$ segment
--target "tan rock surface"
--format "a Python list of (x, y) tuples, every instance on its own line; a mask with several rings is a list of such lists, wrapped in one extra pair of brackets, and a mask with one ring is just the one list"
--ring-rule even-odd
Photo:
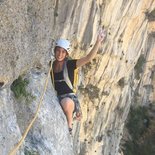
[[(74, 149), (75, 155), (117, 155), (119, 151), (119, 144), (123, 133), (124, 123), (126, 119), (131, 105), (154, 103), (155, 99), (155, 91), (154, 93), (155, 81), (154, 75), (155, 69), (155, 0), (133, 0), (129, 1), (121, 0), (117, 1), (113, 0), (108, 1), (104, 0), (90, 1), (91, 0), (78, 1), (74, 0), (70, 1), (50, 0), (42, 1), (44, 0), (13, 0), (2, 0), (0, 3), (0, 54), (0, 80), (1, 92), (9, 88), (12, 82), (20, 75), (27, 74), (33, 68), (40, 67), (44, 73), (48, 71), (48, 64), (52, 50), (54, 40), (60, 37), (64, 37), (71, 40), (73, 47), (72, 57), (78, 58), (89, 52), (95, 40), (97, 31), (100, 26), (104, 26), (107, 30), (107, 39), (93, 61), (82, 68), (82, 78), (79, 90), (79, 94), (82, 107), (83, 117), (81, 124), (74, 122)], [(8, 100), (7, 95), (1, 95), (0, 110), (4, 107), (9, 110), (8, 105), (4, 101)], [(16, 102), (11, 102), (12, 111), (13, 115), (18, 116), (18, 109), (15, 105)], [(17, 121), (18, 130), (17, 135), (21, 135), (23, 128)], [(134, 102), (135, 92), (138, 92), (137, 103)], [(0, 148), (4, 148), (8, 151), (10, 149), (1, 145)], [(43, 127), (38, 123), (37, 129)], [(15, 144), (10, 140), (9, 146)], [(52, 150), (48, 151), (54, 154), (60, 154), (57, 152), (53, 153)], [(43, 83), (38, 82), (38, 87)], [(3, 118), (8, 117), (4, 113)], [(27, 119), (22, 118), (21, 122)], [(39, 143), (38, 150), (41, 150)], [(8, 134), (3, 131), (3, 135)], [(65, 148), (66, 151), (71, 148)], [(61, 127), (58, 124), (57, 128)]]

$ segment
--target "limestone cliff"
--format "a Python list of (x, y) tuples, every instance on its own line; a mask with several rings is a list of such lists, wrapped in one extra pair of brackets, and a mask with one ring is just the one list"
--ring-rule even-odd
[[(66, 120), (56, 98), (50, 80), (40, 112), (36, 121), (29, 133), (23, 145), (19, 150), (18, 154), (26, 154), (30, 153), (44, 155), (73, 155), (115, 155), (122, 154), (119, 144), (123, 134), (124, 124), (129, 112), (131, 105), (142, 105), (155, 104), (155, 94), (154, 90), (155, 84), (155, 0), (118, 0), (108, 0), (74, 0), (70, 1), (50, 0), (42, 1), (44, 0), (0, 0), (0, 45), (0, 106), (0, 154), (7, 155), (9, 152), (19, 140), (30, 120), (33, 116), (37, 107), (49, 67), (48, 65), (52, 51), (54, 40), (60, 37), (69, 38), (72, 43), (72, 57), (77, 58), (83, 56), (90, 51), (95, 40), (98, 28), (104, 26), (107, 31), (107, 38), (95, 59), (81, 69), (81, 83), (79, 87), (79, 97), (81, 102), (83, 117), (81, 123), (74, 122), (74, 127), (73, 146), (67, 130)], [(20, 76), (29, 81), (26, 88), (32, 98), (29, 102), (26, 98), (16, 99), (11, 89), (12, 83)]]

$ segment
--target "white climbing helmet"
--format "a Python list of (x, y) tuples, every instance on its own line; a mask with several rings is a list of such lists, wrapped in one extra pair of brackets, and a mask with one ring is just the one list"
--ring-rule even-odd
[(70, 48), (70, 42), (68, 40), (64, 39), (58, 39), (56, 42), (55, 47), (57, 47), (58, 46), (64, 48), (69, 54)]

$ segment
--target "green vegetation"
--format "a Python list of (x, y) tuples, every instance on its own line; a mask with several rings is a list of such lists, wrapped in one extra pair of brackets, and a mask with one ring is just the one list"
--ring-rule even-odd
[(140, 75), (143, 71), (143, 67), (146, 61), (146, 60), (143, 54), (139, 57), (139, 58), (137, 62), (137, 63), (134, 68), (135, 70), (135, 77), (137, 80), (140, 79)]
[(11, 90), (12, 90), (14, 94), (16, 99), (20, 100), (24, 98), (25, 98), (27, 102), (30, 102), (33, 98), (34, 100), (34, 96), (30, 95), (32, 94), (30, 93), (26, 90), (26, 88), (29, 83), (29, 81), (25, 79), (22, 79), (21, 75), (20, 77), (19, 75), (18, 79), (17, 79), (13, 82), (11, 86)]
[(144, 107), (139, 107), (135, 109), (131, 108), (130, 114), (129, 115), (129, 119), (126, 125), (128, 130), (129, 130), (130, 135), (136, 139), (140, 138), (146, 131), (148, 127), (147, 123), (149, 122), (149, 118), (147, 109)]
[(27, 149), (24, 150), (24, 155), (39, 155), (39, 153), (35, 151), (32, 151), (31, 149), (31, 151)]
[(147, 108), (143, 107), (138, 107), (135, 109), (131, 108), (128, 121), (126, 125), (127, 128), (131, 137), (125, 143), (123, 147), (124, 147), (124, 155), (154, 155), (155, 153), (155, 122), (151, 121), (153, 122), (150, 121), (149, 114)]

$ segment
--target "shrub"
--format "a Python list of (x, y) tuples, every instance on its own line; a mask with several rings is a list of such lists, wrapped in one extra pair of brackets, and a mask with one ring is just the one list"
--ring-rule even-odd
[(131, 137), (131, 138), (126, 141), (123, 147), (124, 149), (124, 155), (154, 155), (155, 153), (155, 121), (150, 122), (149, 115), (147, 108), (143, 107), (138, 107), (135, 109), (131, 108), (131, 110), (129, 114), (129, 118), (127, 123), (126, 126), (128, 130)]
[(144, 107), (137, 107), (136, 109), (132, 108), (131, 109), (129, 116), (129, 119), (126, 125), (127, 129), (129, 130), (129, 134), (136, 139), (140, 138), (147, 129), (148, 128), (148, 124), (149, 120), (148, 113), (147, 109)]
[(39, 155), (39, 153), (35, 151), (31, 150), (31, 151), (27, 149), (25, 149), (24, 152), (25, 155)]
[(29, 81), (25, 79), (24, 79), (20, 76), (19, 75), (18, 79), (17, 79), (13, 82), (11, 86), (11, 90), (12, 90), (15, 96), (15, 98), (19, 100), (24, 97), (26, 100), (27, 101), (31, 101), (29, 100), (34, 99), (34, 96), (30, 95), (32, 94), (30, 93), (26, 90), (26, 88), (29, 83)]

